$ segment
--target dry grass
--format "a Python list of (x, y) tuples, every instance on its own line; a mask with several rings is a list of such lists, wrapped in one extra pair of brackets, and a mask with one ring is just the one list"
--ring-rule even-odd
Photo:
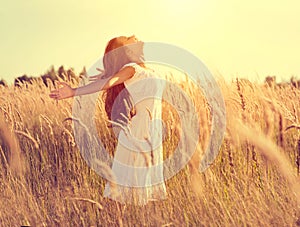
[[(200, 153), (205, 147), (209, 138), (209, 109), (200, 93), (187, 81), (180, 86), (192, 96), (199, 114), (201, 129), (200, 142), (201, 148), (188, 166), (167, 182), (168, 199), (164, 201), (151, 202), (144, 207), (128, 206), (119, 208), (115, 202), (102, 197), (105, 181), (87, 166), (75, 144), (70, 123), (72, 100), (67, 100), (56, 102), (47, 97), (51, 88), (47, 88), (42, 84), (34, 84), (18, 89), (0, 87), (0, 158), (0, 190), (1, 194), (0, 207), (0, 226), (17, 226), (29, 224), (33, 226), (205, 226), (300, 226), (299, 199), (300, 203), (299, 186), (300, 134), (299, 126), (300, 108), (300, 90), (291, 87), (279, 88), (271, 88), (246, 82), (240, 79), (231, 83), (219, 82), (225, 99), (227, 114), (227, 131), (219, 155), (211, 167), (204, 174), (197, 171)], [(165, 158), (171, 155), (179, 140), (178, 114), (169, 104), (164, 104), (164, 121), (168, 125), (166, 137), (164, 142)], [(97, 118), (101, 123), (97, 123), (101, 137), (108, 149), (112, 152), (116, 141), (111, 136), (111, 131), (103, 119), (103, 108), (100, 101)]]

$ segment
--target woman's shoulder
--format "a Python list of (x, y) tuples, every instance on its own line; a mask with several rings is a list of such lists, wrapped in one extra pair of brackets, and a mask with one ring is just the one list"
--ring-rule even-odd
[(124, 68), (130, 66), (136, 68), (144, 68), (138, 63), (133, 62), (125, 64), (122, 68)]
[(135, 67), (136, 66), (141, 66), (139, 64), (134, 62), (132, 62), (125, 64), (123, 67), (123, 68), (129, 66)]
[(122, 68), (123, 69), (127, 67), (133, 67), (135, 70), (135, 75), (138, 74), (145, 72), (145, 68), (140, 65), (137, 63), (129, 63), (125, 64)]

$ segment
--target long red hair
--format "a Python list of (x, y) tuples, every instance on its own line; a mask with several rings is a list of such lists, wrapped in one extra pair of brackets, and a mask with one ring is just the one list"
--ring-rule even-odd
[[(125, 83), (123, 83), (116, 85), (111, 88), (107, 89), (104, 93), (105, 105), (105, 110), (107, 114), (109, 120), (120, 123), (127, 122), (134, 114), (133, 102), (129, 93), (124, 84)], [(120, 47), (124, 44), (118, 42), (117, 38), (112, 38), (108, 43), (106, 47), (103, 60), (104, 70), (109, 71), (114, 74), (121, 69), (116, 67), (117, 64), (113, 63), (117, 61), (118, 56), (110, 55), (108, 53), (119, 47)], [(125, 60), (124, 64), (130, 63)]]

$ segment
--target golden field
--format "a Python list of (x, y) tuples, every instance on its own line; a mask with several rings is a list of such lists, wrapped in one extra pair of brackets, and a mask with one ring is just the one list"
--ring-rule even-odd
[[(40, 80), (20, 87), (0, 87), (0, 196), (0, 226), (19, 226), (23, 225), (38, 226), (300, 226), (300, 189), (299, 185), (300, 163), (300, 89), (289, 85), (280, 87), (255, 84), (245, 80), (238, 79), (231, 82), (218, 81), (225, 100), (227, 120), (227, 129), (219, 154), (209, 169), (202, 173), (198, 172), (199, 159), (201, 152), (197, 152), (190, 163), (176, 175), (166, 182), (167, 186), (168, 198), (163, 201), (151, 202), (143, 207), (129, 205), (118, 207), (115, 202), (102, 197), (105, 180), (92, 171), (81, 156), (74, 140), (71, 121), (67, 120), (72, 114), (72, 100), (53, 101), (48, 96), (53, 86), (46, 87)], [(209, 137), (209, 110), (201, 94), (189, 82), (182, 82), (180, 86), (190, 94), (195, 103), (201, 124), (200, 144), (203, 150)], [(163, 117), (167, 127), (168, 135), (164, 141), (165, 157), (169, 156), (176, 145), (179, 136), (177, 124), (178, 119), (172, 107), (165, 103)], [(115, 141), (105, 120), (98, 117), (97, 123), (102, 141), (106, 141), (106, 146), (113, 152)], [(104, 116), (103, 106), (99, 105), (97, 116)]]

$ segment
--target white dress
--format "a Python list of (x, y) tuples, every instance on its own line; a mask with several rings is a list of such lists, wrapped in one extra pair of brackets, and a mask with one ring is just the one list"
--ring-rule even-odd
[(165, 199), (167, 194), (163, 174), (163, 145), (162, 147), (163, 126), (161, 118), (162, 108), (162, 95), (165, 85), (165, 81), (161, 79), (157, 76), (157, 72), (142, 67), (134, 63), (130, 63), (123, 66), (131, 66), (135, 68), (135, 73), (133, 77), (126, 81), (124, 83), (134, 102), (136, 113), (132, 118), (128, 127), (120, 131), (114, 159), (112, 167), (112, 171), (116, 182), (109, 182), (105, 185), (104, 196), (122, 203), (140, 205), (144, 205), (151, 200), (156, 200)]

